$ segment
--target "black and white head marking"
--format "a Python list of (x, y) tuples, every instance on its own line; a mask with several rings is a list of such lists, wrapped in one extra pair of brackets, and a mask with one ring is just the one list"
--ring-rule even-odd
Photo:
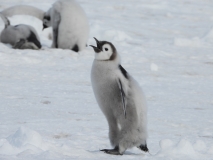
[(97, 47), (96, 47), (92, 45), (89, 46), (93, 47), (94, 50), (96, 54), (95, 55), (95, 59), (98, 60), (106, 61), (110, 60), (114, 60), (116, 58), (117, 54), (117, 53), (116, 49), (112, 43), (105, 41), (98, 41), (94, 36), (94, 38), (96, 41)]
[(47, 28), (51, 26), (51, 19), (50, 15), (44, 15), (43, 20), (43, 31), (46, 27)]

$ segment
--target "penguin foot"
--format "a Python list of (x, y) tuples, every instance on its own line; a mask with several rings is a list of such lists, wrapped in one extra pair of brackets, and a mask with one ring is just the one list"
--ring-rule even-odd
[(146, 152), (150, 151), (149, 150), (147, 147), (147, 144), (143, 145), (145, 144), (141, 144), (138, 148), (143, 151)]
[(117, 146), (113, 149), (103, 149), (99, 151), (103, 151), (105, 153), (115, 155), (122, 155), (119, 151), (119, 147)]

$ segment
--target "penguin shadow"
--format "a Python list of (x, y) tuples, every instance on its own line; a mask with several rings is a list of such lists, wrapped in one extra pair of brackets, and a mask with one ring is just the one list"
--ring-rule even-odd
[[(141, 152), (143, 153), (136, 153), (129, 151), (125, 151), (125, 152), (122, 156), (128, 155), (137, 156), (145, 156), (148, 154)], [(101, 151), (100, 152), (101, 148), (100, 150), (93, 150), (95, 151), (87, 150), (87, 151), (91, 153), (101, 153), (106, 155), (110, 155), (110, 154), (107, 154)], [(117, 155), (111, 155), (112, 156), (119, 156)]]
[(141, 156), (146, 156), (146, 153), (141, 152), (143, 153), (134, 153), (130, 151), (124, 151), (126, 152), (122, 155), (128, 155)]
[(91, 153), (95, 153), (102, 152), (100, 150), (96, 150), (92, 151), (90, 150), (86, 150)]

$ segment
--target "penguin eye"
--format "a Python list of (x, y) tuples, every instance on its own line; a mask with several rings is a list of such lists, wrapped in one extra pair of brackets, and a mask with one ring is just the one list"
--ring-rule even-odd
[(105, 51), (108, 51), (108, 48), (105, 48)]

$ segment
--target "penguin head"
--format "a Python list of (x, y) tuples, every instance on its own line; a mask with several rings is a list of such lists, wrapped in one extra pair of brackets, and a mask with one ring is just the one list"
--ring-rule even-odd
[(47, 28), (51, 26), (51, 17), (48, 15), (44, 15), (43, 20), (43, 31), (46, 27)]
[(96, 40), (97, 47), (96, 47), (92, 45), (91, 46), (90, 44), (91, 48), (92, 46), (95, 52), (95, 59), (98, 60), (104, 61), (113, 60), (116, 58), (117, 54), (117, 53), (116, 49), (112, 43), (105, 41), (98, 41), (94, 36), (95, 42)]

